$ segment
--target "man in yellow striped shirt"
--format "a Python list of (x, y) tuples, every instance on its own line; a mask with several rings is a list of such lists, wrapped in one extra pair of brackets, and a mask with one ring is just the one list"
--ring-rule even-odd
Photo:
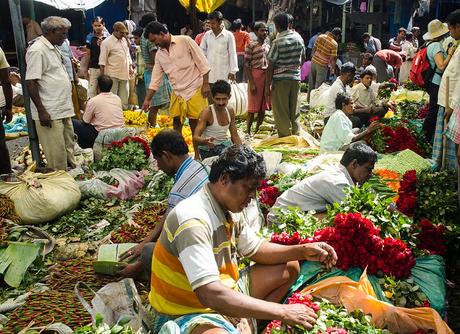
[[(304, 305), (286, 305), (278, 304), (296, 280), (299, 272), (298, 260), (322, 261), (328, 268), (335, 264), (337, 257), (332, 247), (324, 243), (316, 243), (293, 246), (284, 246), (270, 243), (258, 237), (249, 226), (245, 209), (255, 196), (257, 187), (265, 176), (266, 168), (262, 157), (246, 146), (234, 145), (225, 150), (213, 164), (209, 176), (209, 182), (198, 193), (179, 203), (170, 213), (155, 248), (152, 261), (150, 302), (155, 310), (155, 325), (152, 332), (157, 333), (163, 325), (180, 333), (207, 334), (230, 333), (255, 333), (254, 322), (245, 318), (271, 320), (276, 319), (310, 328), (316, 321), (316, 314)], [(256, 263), (240, 275), (237, 262), (237, 255), (248, 258)]]

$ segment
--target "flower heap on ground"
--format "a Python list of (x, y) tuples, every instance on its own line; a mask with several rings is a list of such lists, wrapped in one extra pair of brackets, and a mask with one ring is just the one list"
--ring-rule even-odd
[(403, 241), (391, 237), (381, 238), (379, 229), (373, 225), (371, 221), (365, 218), (359, 213), (349, 213), (347, 214), (338, 214), (335, 218), (333, 227), (327, 227), (316, 231), (313, 237), (302, 239), (298, 233), (291, 236), (283, 233), (279, 234), (273, 234), (271, 238), (272, 242), (283, 244), (294, 244), (316, 242), (326, 242), (332, 246), (337, 253), (338, 258), (337, 267), (342, 270), (347, 270), (352, 267), (359, 267), (364, 270), (367, 267), (368, 274), (375, 274), (379, 271), (387, 275), (393, 275), (397, 278), (405, 278), (410, 276), (411, 269), (416, 265), (415, 258), (410, 248)]

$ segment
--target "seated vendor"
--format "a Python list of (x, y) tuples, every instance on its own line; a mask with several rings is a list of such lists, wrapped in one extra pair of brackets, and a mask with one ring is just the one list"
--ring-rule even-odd
[(373, 90), (372, 86), (373, 74), (372, 70), (364, 70), (360, 76), (361, 79), (359, 84), (355, 85), (352, 89), (352, 96), (354, 104), (354, 109), (353, 116), (356, 116), (359, 120), (359, 124), (353, 124), (353, 127), (357, 127), (359, 128), (363, 125), (367, 126), (371, 117), (375, 116), (380, 117), (384, 116), (388, 109), (388, 104), (384, 102), (382, 103), (377, 100), (377, 92)]
[[(182, 201), (169, 214), (153, 254), (151, 288), (149, 299), (155, 313), (153, 333), (157, 333), (164, 324), (175, 333), (225, 334), (256, 333), (252, 319), (277, 320), (311, 329), (317, 318), (316, 313), (305, 304), (279, 304), (298, 277), (300, 260), (319, 261), (329, 268), (336, 264), (337, 256), (333, 248), (324, 242), (290, 246), (275, 244), (257, 236), (248, 226), (246, 216), (240, 213), (256, 196), (256, 190), (267, 173), (263, 157), (247, 146), (233, 145), (224, 151), (212, 164), (208, 183), (196, 194)], [(243, 256), (256, 263), (239, 272), (238, 270), (237, 255)]]
[(366, 130), (360, 132), (360, 129), (353, 129), (351, 118), (354, 112), (354, 107), (352, 97), (346, 93), (338, 93), (335, 104), (337, 110), (332, 114), (322, 133), (320, 145), (320, 152), (345, 150), (350, 143), (364, 139), (369, 134), (377, 130), (381, 125), (377, 122), (372, 122)]
[(151, 148), (152, 154), (158, 165), (158, 168), (168, 175), (174, 177), (174, 184), (169, 194), (168, 201), (168, 207), (166, 212), (158, 223), (149, 234), (139, 245), (122, 255), (122, 259), (129, 257), (136, 257), (140, 255), (140, 260), (127, 266), (121, 270), (120, 274), (126, 277), (134, 277), (141, 273), (143, 269), (150, 273), (152, 255), (154, 246), (162, 230), (165, 219), (170, 211), (182, 200), (194, 194), (201, 189), (208, 179), (208, 172), (205, 166), (188, 155), (188, 147), (184, 139), (179, 132), (169, 129), (164, 129), (155, 136), (151, 143)]
[[(219, 155), (225, 148), (234, 144), (242, 144), (236, 128), (235, 119), (235, 114), (233, 109), (228, 107), (228, 102), (231, 96), (231, 86), (227, 81), (219, 80), (212, 85), (211, 91), (214, 103), (201, 112), (198, 123), (193, 135), (193, 140), (200, 150), (194, 154), (196, 159), (206, 159), (206, 158)], [(227, 133), (230, 132), (230, 137)]]
[(113, 81), (108, 75), (100, 75), (97, 79), (97, 87), (98, 95), (88, 100), (85, 110), (82, 117), (82, 121), (74, 119), (72, 119), (74, 131), (77, 136), (78, 143), (81, 148), (92, 148), (97, 137), (100, 131), (107, 129), (118, 128), (123, 128), (124, 126), (123, 109), (120, 97), (119, 97), (111, 92)]
[(313, 211), (317, 213), (321, 213), (326, 211), (326, 206), (335, 202), (339, 202), (345, 197), (344, 188), (365, 183), (371, 176), (377, 157), (376, 153), (368, 146), (362, 143), (355, 143), (350, 145), (344, 153), (342, 157), (339, 165), (331, 167), (315, 175), (308, 177), (284, 192), (280, 197), (278, 197), (268, 216), (268, 220), (272, 223), (276, 222), (275, 215), (276, 217), (277, 208), (284, 209), (291, 207), (297, 207), (306, 212)]

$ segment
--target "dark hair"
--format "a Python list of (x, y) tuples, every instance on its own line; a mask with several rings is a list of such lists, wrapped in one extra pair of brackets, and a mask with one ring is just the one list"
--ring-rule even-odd
[(228, 95), (229, 97), (231, 93), (231, 86), (227, 81), (223, 80), (217, 80), (212, 86), (211, 90), (212, 96), (214, 96), (219, 93)]
[(164, 34), (168, 33), (168, 29), (166, 25), (162, 23), (156, 21), (152, 21), (154, 22), (151, 22), (145, 27), (144, 32), (144, 38), (148, 39), (149, 35), (149, 34), (153, 34), (158, 35), (161, 33), (165, 33)]
[(189, 150), (187, 145), (184, 139), (180, 133), (175, 130), (171, 129), (163, 129), (154, 137), (150, 145), (152, 154), (155, 158), (156, 157), (160, 156), (163, 151), (167, 151), (176, 156), (180, 156), (188, 154)]
[(372, 62), (373, 58), (373, 55), (371, 53), (367, 52), (363, 54), (362, 53), (363, 58), (370, 59)]
[(280, 12), (274, 16), (273, 21), (274, 22), (276, 27), (283, 31), (288, 29), (289, 23), (289, 18), (288, 14), (284, 12)]
[(131, 33), (135, 36), (140, 37), (141, 37), (143, 33), (143, 31), (144, 31), (142, 27), (140, 27), (136, 29)]
[(415, 26), (411, 28), (411, 30), (412, 32), (417, 31), (421, 30), (419, 29), (421, 28)]
[(377, 160), (377, 154), (372, 148), (367, 145), (363, 143), (357, 142), (359, 143), (354, 143), (350, 144), (348, 148), (345, 151), (340, 162), (343, 166), (347, 167), (352, 161), (356, 159), (359, 165), (362, 165), (366, 163), (375, 163)]
[(237, 30), (241, 28), (242, 27), (242, 23), (241, 19), (237, 19), (233, 21), (232, 25), (233, 30)]
[(407, 30), (404, 28), (402, 27), (398, 29), (398, 34), (402, 32), (406, 32), (407, 34)]
[(211, 12), (208, 16), (209, 21), (210, 20), (214, 20), (221, 21), (223, 20), (223, 14), (219, 11), (213, 11), (215, 12)]
[(340, 70), (340, 74), (344, 74), (348, 73), (353, 74), (356, 72), (356, 68), (354, 64), (350, 62), (345, 62), (347, 63), (343, 64)]
[(293, 24), (294, 20), (293, 14), (292, 16), (290, 13), (287, 13), (288, 17), (288, 24), (291, 25)]
[(457, 9), (449, 14), (446, 19), (446, 22), (450, 25), (460, 24), (460, 9)]
[(367, 69), (366, 69), (361, 73), (360, 77), (363, 78), (367, 75), (370, 75), (372, 78), (374, 74), (371, 70)]
[(337, 94), (335, 101), (335, 105), (336, 109), (342, 109), (343, 105), (347, 105), (353, 102), (353, 100), (351, 96), (348, 93), (342, 92)]
[(266, 166), (262, 156), (258, 154), (249, 147), (244, 145), (232, 145), (223, 151), (221, 154), (212, 164), (209, 175), (209, 182), (213, 183), (217, 182), (222, 175), (228, 174), (232, 182), (247, 178), (264, 178), (266, 174)]
[(91, 24), (93, 24), (95, 22), (100, 22), (101, 24), (105, 24), (105, 22), (103, 18), (104, 17), (98, 16), (96, 16), (92, 19)]
[(140, 27), (144, 28), (151, 22), (157, 21), (157, 17), (155, 13), (148, 13), (142, 16), (140, 22), (139, 20), (139, 25)]
[(362, 39), (366, 38), (370, 38), (371, 34), (370, 36), (370, 33), (366, 32), (362, 34)]
[(113, 82), (110, 76), (106, 75), (99, 75), (97, 79), (97, 83), (100, 91), (103, 92), (110, 92), (111, 88), (112, 88)]
[(341, 28), (337, 27), (336, 27), (334, 28), (333, 28), (331, 32), (334, 36), (338, 37), (341, 36), (342, 32)]
[(260, 29), (265, 28), (266, 30), (267, 26), (265, 22), (259, 21), (260, 22), (256, 22), (253, 26), (253, 30), (256, 31), (258, 31)]

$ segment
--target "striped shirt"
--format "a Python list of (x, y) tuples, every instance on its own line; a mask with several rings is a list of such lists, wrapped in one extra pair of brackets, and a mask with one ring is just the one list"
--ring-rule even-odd
[(273, 80), (296, 80), (300, 81), (300, 67), (302, 59), (305, 55), (305, 46), (299, 34), (290, 30), (286, 30), (278, 34), (277, 38), (273, 42), (270, 50), (268, 54), (268, 60), (274, 63), (274, 69)]
[(154, 68), (153, 67), (153, 60), (151, 57), (151, 52), (157, 51), (158, 47), (147, 39), (142, 35), (141, 34), (140, 44), (142, 57), (144, 61), (145, 65), (145, 68), (150, 69)]
[(175, 181), (168, 198), (168, 204), (167, 213), (169, 213), (178, 203), (199, 191), (208, 180), (208, 172), (205, 166), (191, 157), (188, 157), (179, 168), (175, 176)]
[(267, 69), (268, 63), (267, 55), (269, 51), (270, 47), (267, 43), (260, 44), (258, 41), (252, 41), (246, 46), (245, 55), (245, 64), (248, 68), (263, 69)]
[(323, 66), (327, 66), (331, 61), (333, 57), (337, 57), (338, 44), (334, 37), (332, 33), (328, 32), (328, 33), (320, 35), (317, 39), (314, 46), (314, 53), (312, 58), (312, 62), (319, 64)]
[(249, 257), (255, 254), (263, 242), (250, 227), (244, 213), (232, 214), (223, 210), (210, 191), (209, 185), (205, 185), (198, 193), (181, 202), (168, 215), (162, 232), (154, 250), (151, 274), (151, 290), (149, 296), (150, 303), (158, 313), (175, 316), (196, 313), (209, 313), (214, 311), (205, 307), (201, 304), (194, 291), (198, 288), (212, 282), (218, 281), (230, 288), (237, 289), (237, 282), (239, 278), (237, 259), (237, 255)]

